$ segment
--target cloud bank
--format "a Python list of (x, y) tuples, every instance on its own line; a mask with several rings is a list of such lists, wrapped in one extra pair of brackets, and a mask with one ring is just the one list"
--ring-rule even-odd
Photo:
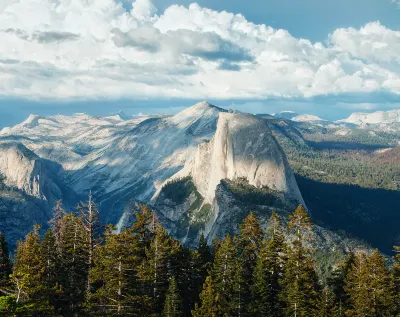
[(359, 94), (385, 94), (400, 96), (400, 31), (389, 29), (377, 22), (371, 22), (359, 29), (349, 28), (338, 29), (328, 36), (325, 43), (313, 43), (306, 39), (293, 38), (287, 31), (249, 22), (243, 15), (215, 11), (192, 4), (188, 7), (173, 5), (160, 14), (150, 0), (137, 0), (133, 2), (131, 10), (127, 12), (121, 2), (110, 0), (23, 0), (2, 0), (0, 7), (0, 96), (38, 99), (153, 98), (247, 99), (288, 98), (304, 98), (328, 95)]

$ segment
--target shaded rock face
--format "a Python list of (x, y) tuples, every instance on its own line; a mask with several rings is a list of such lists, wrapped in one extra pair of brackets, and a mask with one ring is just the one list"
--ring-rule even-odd
[(0, 231), (4, 232), (12, 246), (29, 231), (32, 230), (33, 224), (41, 224), (45, 229), (52, 214), (52, 210), (57, 201), (63, 199), (66, 204), (71, 201), (76, 201), (68, 188), (60, 188), (53, 179), (53, 176), (47, 163), (23, 145), (19, 143), (0, 143), (0, 172), (4, 179), (0, 187)]

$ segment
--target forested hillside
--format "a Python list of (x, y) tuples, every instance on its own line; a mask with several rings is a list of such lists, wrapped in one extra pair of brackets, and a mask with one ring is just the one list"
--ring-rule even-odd
[(255, 213), (250, 213), (241, 224), (239, 234), (215, 240), (213, 246), (209, 247), (202, 236), (197, 249), (188, 249), (172, 238), (149, 209), (144, 206), (137, 212), (135, 224), (119, 233), (114, 232), (112, 226), (100, 226), (96, 207), (89, 198), (89, 203), (81, 205), (79, 214), (66, 213), (58, 204), (49, 230), (42, 234), (39, 225), (18, 244), (12, 263), (4, 235), (0, 234), (0, 312), (2, 316), (189, 316), (197, 317), (264, 316), (394, 316), (400, 313), (399, 296), (400, 257), (396, 257), (394, 266), (388, 267), (386, 258), (377, 251), (369, 253), (359, 250), (351, 250), (344, 262), (338, 264), (330, 271), (328, 280), (322, 280), (316, 270), (316, 255), (309, 242), (312, 236), (312, 225), (308, 214), (301, 205), (296, 209), (285, 227), (277, 214), (273, 213), (264, 232)]
[(400, 161), (399, 150), (395, 146), (400, 138), (399, 134), (375, 131), (364, 129), (328, 127), (323, 127), (306, 123), (298, 123), (264, 116), (272, 132), (282, 147), (296, 176), (297, 183), (314, 222), (322, 226), (332, 229), (346, 232), (389, 254), (393, 252), (392, 246), (399, 243), (399, 232), (396, 225), (400, 220), (398, 209), (400, 202)]

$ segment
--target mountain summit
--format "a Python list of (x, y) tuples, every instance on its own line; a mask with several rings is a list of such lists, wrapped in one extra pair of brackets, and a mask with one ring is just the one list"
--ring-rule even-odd
[[(165, 223), (180, 222), (190, 216), (197, 219), (197, 228), (191, 237), (192, 241), (196, 240), (200, 231), (215, 236), (225, 232), (217, 222), (226, 217), (228, 199), (234, 204), (238, 199), (227, 198), (233, 190), (226, 187), (246, 184), (247, 191), (257, 190), (268, 191), (281, 197), (302, 202), (301, 196), (291, 170), (283, 152), (263, 120), (252, 115), (240, 113), (230, 113), (207, 102), (200, 102), (172, 116), (158, 116), (134, 118), (127, 120), (118, 120), (113, 117), (94, 117), (83, 114), (76, 114), (72, 116), (30, 116), (24, 123), (4, 130), (0, 133), (0, 144), (12, 140), (44, 162), (52, 172), (61, 188), (70, 188), (78, 198), (84, 199), (91, 189), (99, 207), (103, 221), (122, 224), (127, 220), (125, 207), (132, 201), (151, 202)], [(182, 179), (190, 180), (202, 206), (189, 210), (182, 206), (171, 212), (166, 211), (165, 191), (171, 183), (180, 181)], [(175, 225), (176, 236), (191, 228), (190, 220), (186, 225)], [(11, 180), (11, 169), (1, 171)], [(58, 191), (58, 186), (54, 185), (54, 190)], [(18, 170), (19, 166), (12, 168)]]

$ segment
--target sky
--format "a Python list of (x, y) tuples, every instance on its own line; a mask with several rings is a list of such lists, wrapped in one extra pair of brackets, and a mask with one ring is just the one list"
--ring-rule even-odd
[(47, 115), (83, 112), (95, 115), (107, 115), (122, 110), (128, 114), (147, 113), (173, 113), (204, 99), (220, 106), (255, 113), (271, 113), (284, 110), (315, 114), (330, 119), (341, 119), (356, 111), (367, 112), (400, 108), (400, 0), (247, 0), (201, 0), (196, 3), (183, 0), (23, 0), (1, 0), (0, 6), (0, 128), (18, 123), (32, 113)]

